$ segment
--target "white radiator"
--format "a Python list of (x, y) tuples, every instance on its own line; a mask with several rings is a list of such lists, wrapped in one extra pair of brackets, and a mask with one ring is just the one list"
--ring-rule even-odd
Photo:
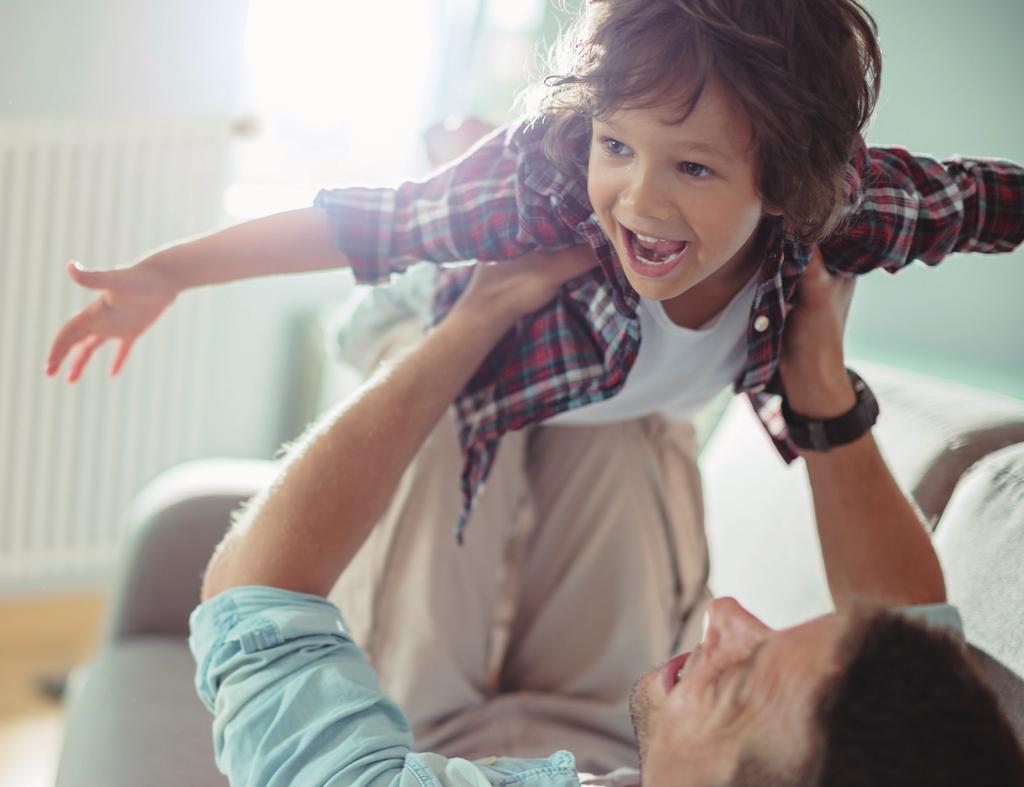
[(91, 300), (91, 295), (72, 284), (63, 269), (69, 257), (97, 267), (121, 264), (168, 240), (210, 229), (222, 220), (220, 202), (226, 179), (230, 131), (228, 120), (152, 120), (144, 121), (53, 121), (0, 123), (0, 594), (89, 581), (109, 570), (115, 557), (127, 504), (145, 481), (172, 464), (199, 456), (207, 408), (199, 395), (212, 367), (206, 352), (211, 318), (208, 298), (181, 298), (136, 345), (119, 379), (107, 377), (115, 343), (103, 345), (76, 386), (43, 376), (43, 366), (49, 344), (62, 322)]

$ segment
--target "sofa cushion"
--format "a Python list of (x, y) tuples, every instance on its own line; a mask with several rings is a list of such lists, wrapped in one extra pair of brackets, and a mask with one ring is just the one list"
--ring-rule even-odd
[(201, 704), (192, 685), (193, 661), (184, 639), (161, 637), (138, 637), (106, 648), (90, 666), (85, 680), (77, 682), (72, 693), (56, 785), (62, 787), (226, 787), (227, 780), (218, 772), (214, 763), (210, 713)]
[(944, 568), (949, 598), (961, 608), (968, 640), (990, 656), (981, 662), (1014, 725), (1020, 738), (1024, 741), (1024, 628), (1024, 445), (1019, 444), (985, 457), (962, 478), (937, 528), (935, 544)]
[(863, 363), (864, 375), (883, 404), (883, 413), (893, 413), (892, 417), (883, 419), (879, 439), (888, 460), (907, 490), (912, 494), (928, 521), (933, 525), (942, 514), (962, 474), (979, 459), (1006, 446), (1024, 442), (1024, 402), (1002, 395), (921, 375)]

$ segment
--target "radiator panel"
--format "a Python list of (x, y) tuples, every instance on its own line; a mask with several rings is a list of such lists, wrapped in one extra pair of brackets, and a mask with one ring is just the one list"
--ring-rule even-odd
[(110, 122), (60, 120), (0, 123), (0, 479), (0, 593), (76, 581), (110, 570), (121, 538), (125, 509), (142, 484), (168, 466), (200, 455), (208, 408), (197, 393), (206, 390), (211, 368), (205, 349), (213, 326), (209, 299), (199, 294), (182, 296), (136, 345), (120, 378), (111, 381), (107, 373), (115, 351), (111, 341), (95, 354), (81, 382), (71, 387), (62, 379), (47, 379), (42, 370), (49, 344), (62, 322), (93, 299), (91, 294), (74, 286), (63, 271), (69, 257), (97, 267), (124, 264), (168, 240), (209, 230), (222, 220), (220, 202), (228, 166), (229, 123), (218, 119), (150, 120)]

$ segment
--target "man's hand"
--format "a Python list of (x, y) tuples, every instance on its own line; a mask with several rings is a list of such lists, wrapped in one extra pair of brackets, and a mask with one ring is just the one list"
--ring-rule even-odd
[(518, 318), (538, 310), (550, 301), (565, 283), (595, 266), (598, 260), (590, 246), (577, 246), (555, 252), (535, 252), (515, 260), (498, 263), (483, 262), (477, 263), (470, 283), (458, 303), (463, 308), (481, 309), (494, 320), (514, 323)]
[(780, 362), (780, 372), (789, 405), (794, 411), (810, 418), (825, 419), (839, 416), (853, 407), (856, 399), (845, 370), (843, 339), (846, 321), (854, 292), (854, 279), (830, 274), (825, 267), (818, 248), (814, 246), (808, 267), (800, 281), (797, 304), (787, 319)]

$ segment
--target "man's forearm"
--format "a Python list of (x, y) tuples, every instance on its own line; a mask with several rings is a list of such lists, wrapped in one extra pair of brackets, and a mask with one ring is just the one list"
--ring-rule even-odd
[(824, 453), (806, 452), (804, 458), (813, 496), (818, 532), (829, 586), (836, 609), (847, 608), (859, 600), (895, 606), (940, 602), (946, 599), (941, 568), (929, 537), (915, 509), (894, 480), (870, 433), (849, 444)]
[(348, 262), (335, 245), (326, 213), (319, 208), (311, 207), (272, 215), (240, 224), (204, 236), (174, 244), (151, 254), (141, 264), (154, 268), (178, 290), (267, 275), (302, 272), (348, 266)]
[(325, 596), (386, 508), (403, 473), (434, 426), (496, 342), (514, 321), (513, 317), (458, 305), (424, 340), (420, 346), (369, 382), (356, 398), (336, 408), (311, 428), (294, 449), (276, 483), (251, 504), (217, 551), (204, 579), (203, 600), (236, 585), (266, 585)]
[[(946, 599), (940, 563), (915, 508), (899, 488), (882, 459), (871, 433), (824, 453), (809, 451), (803, 453), (814, 502), (816, 521), (828, 583), (836, 608), (846, 608), (858, 600), (897, 606), (936, 602)], [(800, 300), (788, 323), (780, 369), (790, 409), (816, 421), (839, 417), (853, 408), (858, 398), (845, 370), (842, 336), (853, 291), (853, 280), (828, 275), (820, 255), (815, 252), (800, 284)]]

